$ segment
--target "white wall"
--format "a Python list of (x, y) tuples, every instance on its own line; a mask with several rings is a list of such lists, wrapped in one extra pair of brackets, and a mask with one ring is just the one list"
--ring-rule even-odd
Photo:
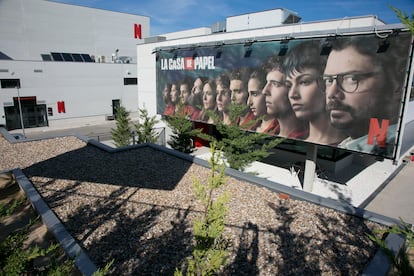
[(282, 25), (287, 16), (287, 13), (281, 9), (276, 9), (274, 10), (270, 10), (259, 12), (246, 14), (235, 16), (227, 17), (226, 22), (226, 28), (227, 32), (229, 32), (245, 30), (261, 28), (273, 26)]
[[(14, 60), (0, 60), (0, 79), (18, 78), (21, 82), (20, 96), (36, 96), (38, 102), (53, 108), (53, 116), (48, 117), (50, 125), (79, 118), (100, 118), (104, 119), (106, 114), (112, 114), (112, 99), (120, 99), (122, 104), (131, 112), (136, 112), (138, 108), (138, 98), (136, 85), (124, 86), (124, 77), (136, 77), (137, 64), (112, 64), (112, 55), (117, 48), (120, 56), (131, 56), (136, 63), (136, 44), (142, 42), (150, 33), (150, 17), (90, 8), (41, 0), (0, 0), (0, 50)], [(43, 62), (40, 54), (49, 54), (53, 52), (82, 53), (98, 56), (105, 56), (106, 63), (56, 62)], [(5, 124), (4, 107), (13, 104), (13, 97), (17, 97), (17, 89), (0, 89), (0, 124)], [(134, 24), (141, 24), (142, 40), (136, 39), (134, 35)], [(57, 113), (57, 101), (65, 101), (66, 113)]]
[(138, 83), (137, 87), (138, 99), (138, 104), (140, 108), (145, 107), (150, 115), (156, 115), (157, 106), (156, 99), (156, 55), (152, 53), (154, 48), (154, 44), (143, 44), (137, 46), (137, 64), (139, 64), (137, 71), (137, 75)]
[[(137, 68), (135, 64), (117, 64), (61, 62), (34, 62), (0, 61), (0, 68), (7, 69), (9, 72), (0, 72), (0, 79), (17, 78), (21, 80), (20, 96), (37, 96), (37, 101), (43, 102), (48, 107), (52, 107), (54, 115), (49, 117), (49, 123), (53, 126), (53, 121), (93, 116), (99, 116), (104, 120), (106, 114), (112, 114), (112, 99), (120, 99), (122, 104), (128, 110), (133, 112), (138, 110), (138, 98), (136, 85), (124, 85), (124, 77), (135, 77)], [(0, 124), (5, 124), (4, 111), (3, 105), (9, 103), (13, 103), (13, 97), (17, 97), (17, 89), (0, 89), (2, 107), (0, 109)], [(65, 101), (66, 113), (57, 113), (57, 101)], [(35, 73), (33, 69), (42, 70), (42, 72)]]
[(52, 2), (41, 0), (0, 0), (0, 32), (1, 36), (0, 45), (1, 51), (12, 58), (18, 60), (41, 60), (40, 54), (48, 54), (52, 52), (86, 53), (98, 56), (106, 55), (106, 60), (110, 61), (112, 54), (117, 47), (120, 51), (118, 55), (135, 57), (135, 45), (139, 42), (134, 37), (134, 24), (141, 24), (143, 38), (150, 35), (150, 17), (108, 11)]
[(187, 37), (198, 36), (207, 35), (211, 34), (211, 28), (203, 27), (202, 28), (198, 28), (181, 31), (164, 34), (160, 35), (166, 37), (167, 40), (184, 38)]

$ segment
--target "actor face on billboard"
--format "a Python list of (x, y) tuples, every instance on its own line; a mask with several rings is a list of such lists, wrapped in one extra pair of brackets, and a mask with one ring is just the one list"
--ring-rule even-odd
[(189, 88), (188, 84), (181, 84), (180, 87), (181, 102), (185, 105), (189, 104), (189, 99), (191, 94), (190, 87)]
[(250, 108), (254, 115), (258, 118), (262, 116), (267, 115), (266, 106), (265, 96), (262, 92), (263, 85), (258, 78), (250, 78), (248, 84), (248, 91), (249, 95), (248, 100), (248, 104)]
[(200, 114), (199, 119), (199, 120), (212, 124), (214, 124), (216, 119), (218, 119), (213, 116), (218, 114), (217, 113), (217, 108), (216, 99), (217, 95), (216, 90), (216, 85), (215, 81), (210, 79), (206, 81), (203, 87), (203, 108)]
[(253, 114), (250, 110), (247, 104), (248, 95), (247, 86), (247, 82), (249, 78), (249, 69), (246, 67), (235, 69), (235, 70), (231, 72), (230, 79), (231, 100), (234, 105), (242, 106), (244, 110), (240, 110), (240, 113), (236, 119), (235, 123), (242, 127), (247, 129), (251, 126), (252, 122), (255, 118)]
[[(411, 42), (411, 37), (403, 36), (390, 36), (384, 41), (375, 36), (359, 36), (337, 39), (332, 45), (332, 49), (329, 55), (323, 78), (326, 86), (326, 99), (331, 121), (334, 126), (344, 130), (348, 136), (339, 146), (348, 149), (390, 157), (394, 154), (398, 123), (398, 117), (400, 113), (403, 88), (406, 75), (408, 46)], [(382, 44), (387, 43), (386, 49), (380, 50)]]
[(203, 87), (203, 103), (204, 109), (208, 110), (212, 110), (216, 109), (216, 93), (215, 86), (213, 89), (212, 84), (213, 83), (207, 82)]
[(367, 134), (371, 117), (375, 116), (375, 109), (380, 109), (383, 107), (377, 105), (378, 101), (376, 100), (380, 95), (385, 78), (370, 56), (359, 53), (355, 47), (351, 46), (340, 50), (332, 50), (328, 57), (327, 64), (324, 73), (324, 79), (326, 87), (326, 102), (330, 117), (333, 126), (340, 129), (346, 130), (351, 138), (356, 138)]
[(244, 81), (235, 79), (230, 81), (230, 85), (231, 97), (232, 103), (242, 105), (246, 105), (248, 96), (248, 94), (243, 84), (243, 82)]
[(166, 105), (170, 104), (171, 101), (170, 96), (171, 84), (166, 83), (163, 90), (163, 100)]
[(278, 118), (286, 116), (292, 112), (288, 97), (288, 91), (285, 85), (285, 79), (284, 75), (281, 71), (277, 70), (273, 70), (268, 72), (266, 78), (266, 84), (264, 87), (262, 92), (265, 96), (266, 109), (268, 114), (274, 116)]
[(317, 70), (310, 68), (309, 69), (305, 69), (300, 72), (296, 71), (293, 72), (287, 76), (286, 84), (288, 89), (289, 100), (297, 118), (308, 121), (318, 116), (325, 111), (324, 94), (319, 84), (319, 76)]
[(169, 116), (174, 114), (175, 112), (175, 107), (172, 103), (171, 98), (171, 84), (167, 83), (166, 83), (164, 87), (163, 94), (163, 98), (165, 105), (164, 111), (163, 114)]
[(192, 93), (196, 95), (200, 95), (202, 93), (203, 83), (201, 79), (202, 78), (197, 78), (194, 82), (193, 88), (192, 89)]
[(178, 86), (180, 86), (177, 84), (172, 84), (171, 89), (170, 95), (171, 101), (171, 103), (175, 105), (178, 104), (178, 103), (180, 99), (180, 91)]
[(228, 112), (228, 105), (232, 104), (231, 103), (231, 94), (230, 90), (221, 84), (218, 83), (217, 86), (217, 95), (216, 99), (217, 105), (218, 110), (222, 112)]
[(323, 91), (322, 81), (319, 74), (318, 70), (311, 68), (304, 68), (301, 72), (295, 71), (288, 75), (286, 84), (289, 90), (289, 98), (293, 111), (298, 119), (309, 122), (309, 136), (304, 140), (306, 141), (320, 144), (333, 145), (338, 145), (346, 136), (339, 130), (332, 127), (329, 120), (329, 116), (325, 110), (325, 95)]
[(203, 79), (200, 77), (199, 77), (195, 79), (191, 92), (191, 104), (195, 107), (200, 107), (203, 103), (202, 99)]
[(229, 111), (229, 106), (231, 103), (231, 92), (229, 88), (230, 84), (230, 80), (227, 74), (225, 73), (224, 73), (220, 75), (215, 79), (217, 96), (216, 97), (217, 108), (220, 114), (221, 119), (224, 124), (229, 125), (231, 124), (231, 121)]

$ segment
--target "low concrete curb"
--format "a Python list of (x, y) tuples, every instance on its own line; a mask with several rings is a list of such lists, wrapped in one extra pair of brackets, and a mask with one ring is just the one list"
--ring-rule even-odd
[(61, 221), (57, 217), (39, 194), (32, 184), (19, 168), (12, 171), (15, 176), (17, 182), (24, 192), (39, 215), (49, 231), (53, 234), (57, 241), (61, 244), (67, 255), (75, 260), (76, 265), (83, 275), (89, 276), (93, 274), (97, 269), (96, 265), (92, 262), (87, 254), (65, 228)]

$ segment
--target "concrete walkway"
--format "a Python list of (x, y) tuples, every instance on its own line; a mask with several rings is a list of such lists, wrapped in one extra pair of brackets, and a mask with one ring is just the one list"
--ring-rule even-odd
[(414, 224), (414, 161), (409, 161), (402, 169), (380, 192), (366, 205), (365, 209), (396, 219), (402, 218), (405, 222)]

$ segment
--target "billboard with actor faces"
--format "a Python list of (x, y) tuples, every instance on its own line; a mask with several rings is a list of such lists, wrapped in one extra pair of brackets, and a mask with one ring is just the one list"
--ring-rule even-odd
[[(190, 120), (204, 122), (210, 124), (236, 124), (247, 131), (260, 132), (275, 136), (290, 138), (316, 144), (342, 148), (352, 151), (376, 155), (391, 159), (395, 158), (397, 144), (403, 106), (408, 97), (407, 92), (409, 68), (412, 49), (412, 37), (409, 32), (399, 31), (380, 36), (374, 33), (367, 34), (331, 36), (314, 38), (256, 41), (245, 41), (238, 43), (225, 43), (186, 47), (164, 48), (156, 49), (157, 89), (157, 112), (166, 116), (172, 116), (178, 113), (185, 115)], [(240, 107), (236, 119), (231, 113), (235, 105)]]

